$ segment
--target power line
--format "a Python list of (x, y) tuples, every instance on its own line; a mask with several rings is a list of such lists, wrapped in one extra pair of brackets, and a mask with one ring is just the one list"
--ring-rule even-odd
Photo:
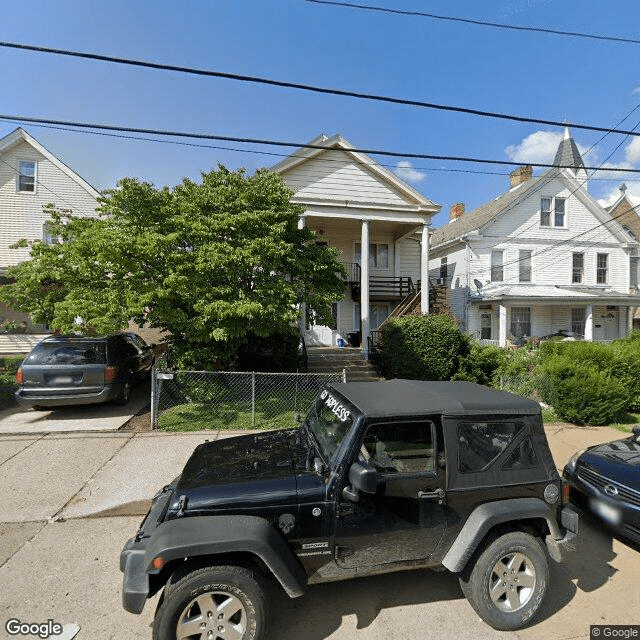
[[(17, 116), (4, 114), (0, 114), (0, 120), (6, 120), (21, 123), (45, 124), (113, 132), (120, 132), (194, 139), (217, 140), (221, 141), (284, 147), (325, 150), (328, 148), (320, 144), (302, 143), (255, 138), (202, 134), (191, 132), (161, 130), (79, 122)], [(517, 167), (528, 163), (519, 162), (468, 157), (392, 151), (373, 149), (366, 149), (354, 148), (349, 150), (354, 153), (377, 155), (391, 157), (489, 164)], [(568, 165), (557, 165), (545, 163), (529, 163), (531, 166), (549, 168), (574, 168)], [(628, 173), (640, 173), (640, 169), (622, 168), (616, 168), (615, 172)], [(602, 129), (610, 133), (623, 133), (618, 130)], [(598, 170), (598, 167), (585, 167), (585, 170)], [(640, 133), (630, 132), (626, 135), (640, 135)]]
[[(569, 123), (554, 120), (542, 119), (503, 113), (409, 99), (367, 93), (278, 80), (269, 78), (189, 67), (157, 63), (146, 61), (109, 56), (98, 54), (0, 41), (0, 47), (79, 58), (180, 73), (209, 77), (215, 77), (233, 80), (312, 92), (408, 106), (412, 106), (437, 110), (526, 123), (562, 127)], [(571, 123), (571, 128), (586, 130), (640, 136), (640, 134), (621, 130), (612, 130), (601, 126)]]
[(407, 16), (428, 18), (436, 20), (509, 30), (550, 34), (558, 36), (564, 36), (588, 39), (633, 44), (640, 44), (640, 40), (632, 38), (617, 36), (611, 36), (580, 32), (554, 29), (542, 27), (510, 25), (509, 24), (437, 14), (419, 11), (402, 10), (348, 2), (340, 2), (329, 0), (302, 0), (309, 3), (357, 9), (366, 11)]

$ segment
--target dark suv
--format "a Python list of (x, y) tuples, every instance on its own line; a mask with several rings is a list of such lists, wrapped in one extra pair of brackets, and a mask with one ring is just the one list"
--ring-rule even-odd
[(124, 575), (123, 600), (125, 610), (140, 614), (147, 598), (164, 588), (153, 626), (154, 640), (233, 638), (252, 640), (263, 637), (268, 609), (267, 576), (273, 576), (290, 597), (301, 596), (311, 584), (415, 568), (447, 569), (459, 576), (462, 590), (477, 613), (495, 629), (509, 630), (523, 627), (539, 610), (549, 583), (548, 557), (559, 563), (573, 548), (578, 525), (577, 513), (562, 505), (563, 487), (546, 440), (538, 404), (514, 395), (463, 382), (392, 381), (332, 384), (321, 391), (297, 430), (271, 431), (204, 443), (196, 448), (179, 477), (157, 494), (137, 534), (126, 543), (119, 560)]
[(149, 375), (154, 361), (153, 347), (148, 345), (138, 334), (129, 332), (101, 337), (73, 336), (50, 336), (38, 343), (24, 360), (16, 375), (19, 386), (15, 396), (20, 405), (37, 407), (99, 403), (111, 400), (119, 404), (127, 404), (132, 385)]

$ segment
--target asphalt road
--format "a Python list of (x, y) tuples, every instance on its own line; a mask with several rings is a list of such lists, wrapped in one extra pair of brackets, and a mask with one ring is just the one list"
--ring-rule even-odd
[[(84, 640), (149, 640), (155, 601), (149, 602), (140, 617), (124, 612), (120, 603), (121, 574), (118, 568), (118, 555), (125, 540), (134, 534), (154, 492), (178, 473), (196, 443), (221, 436), (217, 433), (173, 434), (115, 432), (0, 436), (0, 637), (13, 638), (4, 630), (7, 619), (42, 623), (50, 619), (66, 626), (71, 635), (80, 626), (76, 638)], [(636, 585), (640, 569), (640, 551), (612, 537), (596, 522), (583, 517), (579, 552), (565, 565), (552, 565), (550, 590), (543, 613), (531, 627), (514, 633), (495, 632), (479, 619), (463, 597), (456, 580), (451, 574), (416, 571), (315, 586), (302, 598), (293, 600), (274, 592), (271, 608), (272, 625), (269, 640), (423, 639), (488, 640), (568, 640), (589, 638), (589, 624), (627, 624), (640, 622), (640, 593)], [(585, 444), (613, 439), (621, 435), (606, 428), (557, 428), (548, 429), (551, 447), (558, 466)]]

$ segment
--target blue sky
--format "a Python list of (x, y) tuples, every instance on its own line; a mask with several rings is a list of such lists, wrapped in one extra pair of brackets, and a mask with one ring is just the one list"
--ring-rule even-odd
[[(300, 0), (199, 0), (109, 1), (37, 0), (3, 13), (0, 40), (176, 64), (549, 119), (613, 126), (640, 103), (640, 46), (501, 30), (311, 4)], [(329, 135), (339, 132), (357, 147), (535, 162), (551, 161), (562, 133), (560, 129), (283, 89), (0, 48), (0, 65), (4, 73), (0, 114), (303, 142), (323, 132)], [(98, 189), (112, 188), (120, 177), (135, 176), (158, 185), (174, 185), (184, 177), (195, 179), (221, 162), (230, 168), (244, 167), (249, 171), (279, 162), (280, 156), (259, 154), (254, 151), (282, 154), (287, 150), (236, 144), (223, 145), (246, 149), (252, 153), (128, 140), (22, 125), (31, 134)], [(639, 6), (628, 1), (564, 0), (370, 0), (369, 4), (507, 23), (637, 38)], [(469, 210), (507, 190), (508, 176), (446, 171), (442, 169), (507, 172), (510, 168), (416, 160), (411, 171), (401, 171), (415, 188), (444, 207), (433, 226), (444, 223), (452, 203), (463, 201)], [(589, 165), (640, 167), (640, 143), (610, 135), (596, 145), (586, 160)], [(623, 179), (633, 194), (640, 195), (640, 182), (610, 172), (598, 174), (613, 180), (590, 180), (590, 192), (598, 198), (610, 199)], [(584, 151), (599, 141), (602, 134), (574, 130), (574, 139)], [(640, 122), (640, 108), (624, 122), (628, 130)], [(15, 123), (0, 121), (0, 137), (15, 129)], [(395, 166), (399, 159), (376, 158), (384, 164)]]

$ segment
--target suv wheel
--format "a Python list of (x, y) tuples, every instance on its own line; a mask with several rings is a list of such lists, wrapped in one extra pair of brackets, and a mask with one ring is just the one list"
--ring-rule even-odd
[(481, 618), (496, 630), (515, 630), (525, 625), (539, 610), (546, 592), (549, 579), (549, 571), (546, 555), (538, 540), (531, 535), (521, 532), (510, 532), (495, 539), (483, 548), (473, 563), (470, 570), (460, 577), (461, 588), (468, 601)]
[(153, 623), (153, 640), (184, 640), (194, 638), (232, 638), (236, 640), (258, 640), (265, 634), (265, 598), (264, 593), (254, 573), (242, 567), (232, 566), (199, 568), (180, 579), (165, 592)]

